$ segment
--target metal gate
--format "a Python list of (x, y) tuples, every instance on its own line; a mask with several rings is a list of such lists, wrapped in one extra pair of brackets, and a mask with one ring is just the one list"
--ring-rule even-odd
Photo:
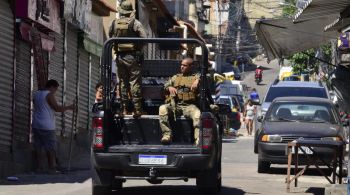
[(79, 109), (78, 122), (79, 120), (78, 127), (80, 129), (87, 129), (89, 112), (89, 60), (89, 53), (81, 47), (79, 50), (79, 96), (78, 94), (79, 100), (78, 98), (79, 106), (78, 105)]
[[(64, 36), (60, 34), (56, 33), (53, 34), (53, 35), (55, 39), (55, 45), (54, 43), (55, 50), (50, 53), (50, 61), (48, 70), (49, 74), (48, 78), (57, 80), (60, 86), (56, 93), (55, 97), (59, 105), (63, 105), (63, 93), (64, 65)], [(62, 123), (62, 113), (56, 112), (56, 130), (59, 130), (61, 133), (63, 128)], [(63, 26), (62, 29), (64, 29)]]
[(26, 42), (21, 40), (17, 40), (16, 45), (16, 85), (15, 98), (15, 107), (14, 130), (14, 141), (28, 143), (29, 138), (30, 120), (30, 104), (31, 104), (30, 100), (31, 86), (30, 87), (31, 81), (31, 45)]
[[(67, 33), (66, 37), (67, 41), (67, 51), (66, 56), (67, 54), (66, 69), (66, 100), (64, 104), (69, 105), (74, 102), (76, 95), (77, 97), (78, 65), (78, 36), (77, 31), (72, 28), (68, 25)], [(72, 122), (72, 116), (73, 118), (72, 112), (66, 112), (65, 115), (65, 129), (67, 133), (71, 132)]]
[(14, 37), (14, 18), (8, 1), (0, 1), (0, 51), (0, 115), (0, 152), (10, 152), (11, 141), (12, 133), (12, 113), (13, 81), (14, 81), (13, 74), (13, 59)]

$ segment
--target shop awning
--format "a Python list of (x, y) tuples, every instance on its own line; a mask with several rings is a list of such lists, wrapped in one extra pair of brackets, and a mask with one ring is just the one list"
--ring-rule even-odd
[(326, 26), (324, 30), (327, 31), (335, 31), (333, 30), (340, 31), (342, 29), (348, 27), (346, 26), (350, 26), (350, 18), (346, 18), (342, 19), (343, 18), (339, 18), (337, 19), (333, 22), (330, 24)]
[[(325, 16), (327, 16), (334, 19), (333, 20), (333, 21), (340, 17), (342, 12), (349, 6), (350, 6), (350, 0), (308, 0), (304, 6), (304, 8), (297, 12), (297, 13), (294, 17), (293, 22), (298, 22), (312, 19), (321, 18)], [(325, 23), (325, 27), (328, 24), (330, 23)]]
[(339, 35), (339, 33), (335, 31), (324, 32), (324, 21), (331, 24), (333, 18), (323, 18), (295, 23), (290, 18), (269, 20), (263, 20), (257, 21), (256, 26), (256, 32), (258, 39), (260, 43), (264, 48), (267, 55), (268, 60), (272, 60), (276, 58), (284, 58), (289, 56), (294, 53), (306, 50), (307, 49), (314, 48), (326, 43), (332, 39), (336, 39)]

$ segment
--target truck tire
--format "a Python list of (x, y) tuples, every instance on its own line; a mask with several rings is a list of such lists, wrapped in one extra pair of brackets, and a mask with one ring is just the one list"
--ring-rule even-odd
[(220, 164), (216, 164), (211, 170), (205, 171), (202, 172), (197, 175), (196, 179), (196, 183), (197, 187), (200, 192), (200, 194), (206, 194), (211, 195), (216, 194), (216, 193), (221, 191), (222, 186), (221, 167), (221, 161)]
[(267, 161), (263, 161), (259, 159), (258, 160), (258, 173), (267, 173), (269, 171), (271, 163)]
[(92, 168), (92, 195), (105, 195), (110, 194), (112, 190), (112, 186), (113, 176), (111, 171), (106, 170), (102, 170), (94, 168)]
[(93, 185), (92, 188), (92, 195), (107, 195), (111, 193), (111, 191), (112, 193), (111, 188), (104, 186)]

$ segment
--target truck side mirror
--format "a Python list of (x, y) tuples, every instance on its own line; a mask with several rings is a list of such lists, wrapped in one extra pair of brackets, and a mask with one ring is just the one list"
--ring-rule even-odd
[(257, 121), (260, 122), (262, 122), (263, 118), (263, 116), (261, 115), (257, 117)]

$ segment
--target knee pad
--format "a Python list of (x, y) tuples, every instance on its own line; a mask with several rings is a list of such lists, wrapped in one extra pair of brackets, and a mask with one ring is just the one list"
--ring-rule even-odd
[(159, 114), (160, 116), (164, 116), (168, 114), (168, 111), (166, 106), (165, 105), (161, 105), (159, 108)]

